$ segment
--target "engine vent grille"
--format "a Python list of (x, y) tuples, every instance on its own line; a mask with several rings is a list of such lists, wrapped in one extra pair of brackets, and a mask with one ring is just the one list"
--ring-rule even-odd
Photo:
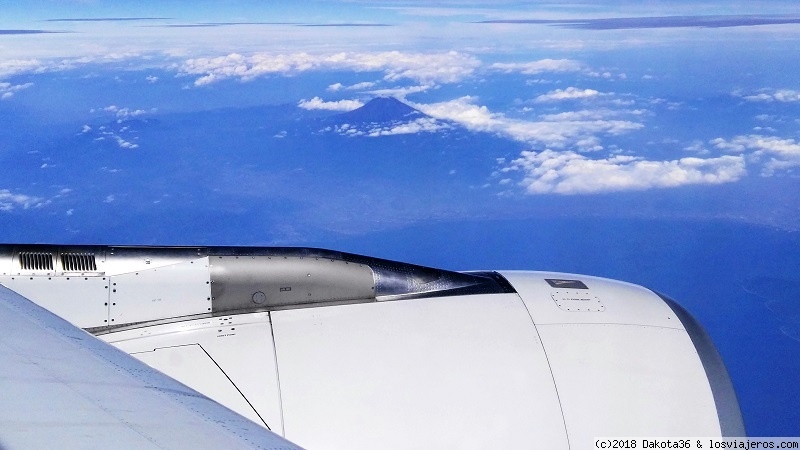
[(53, 270), (53, 255), (49, 252), (19, 252), (19, 261), (22, 270)]
[(87, 272), (96, 271), (97, 269), (94, 253), (61, 253), (61, 263), (64, 271)]

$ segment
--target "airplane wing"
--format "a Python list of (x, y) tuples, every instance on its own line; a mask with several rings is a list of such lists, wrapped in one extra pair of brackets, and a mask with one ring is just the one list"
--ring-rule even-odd
[(0, 285), (0, 436), (0, 449), (65, 448), (108, 448), (169, 449), (203, 448), (236, 449), (298, 449), (301, 448), (111, 346), (10, 290)]

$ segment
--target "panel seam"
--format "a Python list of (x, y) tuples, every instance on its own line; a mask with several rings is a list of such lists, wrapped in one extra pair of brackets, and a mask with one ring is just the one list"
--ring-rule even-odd
[[(190, 344), (184, 344), (172, 346), (158, 347), (153, 349), (153, 351), (160, 349), (174, 348), (187, 347), (197, 345), (217, 367), (226, 378), (237, 391), (265, 426), (271, 431), (271, 429), (268, 424), (259, 413), (249, 400), (225, 371), (216, 361), (204, 348), (200, 343), (192, 343)], [(137, 354), (148, 353), (144, 351), (142, 352), (129, 353), (132, 355)]]
[(559, 406), (559, 408), (564, 426), (564, 430), (568, 448), (571, 449), (570, 438), (566, 420), (563, 409), (563, 406), (560, 397), (559, 391), (548, 355), (543, 341), (531, 314), (527, 306), (521, 297), (517, 292), (517, 297), (525, 309), (530, 319), (532, 325), (540, 344), (546, 360), (553, 384)]
[(278, 363), (277, 346), (275, 338), (274, 328), (272, 319), (271, 312), (267, 312), (270, 325), (270, 331), (272, 339), (273, 353), (275, 364), (276, 381), (277, 385), (278, 401), (279, 411), (281, 422), (281, 434), (284, 438), (286, 436), (285, 429), (285, 422), (283, 406), (282, 393), (280, 378), (280, 373)]

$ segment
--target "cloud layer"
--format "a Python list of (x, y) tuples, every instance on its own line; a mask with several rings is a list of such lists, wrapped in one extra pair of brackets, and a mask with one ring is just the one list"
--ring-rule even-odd
[(357, 136), (374, 137), (411, 134), (424, 133), (430, 133), (452, 128), (449, 124), (441, 122), (429, 117), (423, 117), (412, 121), (404, 122), (395, 121), (390, 123), (374, 124), (376, 123), (359, 125), (353, 124), (344, 124), (328, 127), (321, 131), (331, 131), (344, 136), (349, 136), (353, 137)]
[(6, 82), (0, 82), (0, 100), (5, 100), (13, 97), (15, 93), (33, 86), (33, 83), (27, 83), (16, 85)]
[(40, 207), (45, 204), (45, 200), (41, 198), (23, 194), (15, 193), (7, 189), (0, 189), (0, 212), (8, 212), (21, 207), (21, 208), (26, 209), (33, 207)]
[(740, 93), (734, 93), (734, 95), (740, 96), (748, 101), (757, 102), (774, 102), (789, 103), (800, 102), (800, 91), (788, 89), (780, 89), (776, 90), (766, 89), (757, 93), (748, 95), (743, 95)]
[[(657, 99), (642, 104), (641, 98), (624, 92), (624, 74), (611, 75), (619, 69), (596, 69), (574, 59), (542, 59), (533, 61), (484, 63), (471, 54), (452, 51), (433, 53), (387, 51), (383, 52), (293, 53), (231, 53), (217, 57), (185, 59), (171, 66), (171, 70), (190, 77), (198, 87), (226, 80), (246, 81), (269, 76), (289, 76), (316, 71), (362, 73), (363, 75), (327, 80), (323, 95), (338, 96), (350, 93), (426, 98), (419, 94), (438, 89), (438, 99), (464, 81), (485, 83), (490, 77), (522, 83), (518, 77), (504, 77), (499, 74), (539, 75), (543, 73), (566, 74), (561, 89), (543, 88), (535, 83), (526, 86), (527, 99), (514, 99), (514, 105), (506, 113), (481, 105), (479, 97), (468, 95), (431, 103), (406, 101), (430, 117), (412, 121), (365, 125), (340, 125), (330, 131), (350, 136), (379, 136), (433, 132), (450, 128), (454, 122), (472, 131), (494, 133), (525, 144), (529, 149), (502, 170), (522, 174), (522, 185), (527, 192), (568, 194), (650, 189), (696, 184), (718, 184), (739, 180), (746, 172), (746, 164), (761, 168), (761, 175), (769, 176), (800, 167), (800, 144), (793, 139), (755, 134), (696, 141), (705, 158), (678, 158), (666, 161), (654, 161), (647, 156), (622, 156), (613, 142), (608, 146), (604, 140), (641, 130), (654, 113), (632, 105), (638, 104), (658, 110)], [(102, 57), (45, 61), (26, 59), (0, 61), (0, 77), (74, 68), (80, 65), (126, 60), (135, 54), (110, 54)], [(783, 104), (800, 102), (800, 90), (767, 88), (732, 94), (748, 102)], [(361, 100), (336, 98), (328, 101), (318, 96), (296, 102), (298, 107), (309, 110), (350, 111), (365, 105)], [(125, 149), (135, 149), (140, 145), (134, 135), (124, 128), (114, 129), (95, 126), (96, 140), (104, 140)], [(155, 111), (113, 106), (98, 109), (122, 121)], [(33, 83), (0, 82), (0, 99), (9, 99)], [(758, 128), (759, 133), (778, 133), (774, 128)], [(590, 79), (596, 89), (576, 84)], [(150, 84), (159, 81), (159, 77), (152, 75), (145, 78)], [(529, 77), (549, 82), (557, 82), (549, 77)], [(93, 132), (89, 126), (82, 133)], [(154, 66), (166, 64), (163, 59)]]
[(595, 98), (595, 97), (608, 95), (592, 89), (581, 89), (573, 87), (569, 87), (565, 89), (558, 89), (536, 97), (534, 101), (537, 103), (541, 103), (556, 102), (566, 100), (579, 100)]
[(301, 100), (298, 104), (299, 107), (304, 109), (311, 110), (350, 111), (351, 111), (364, 105), (364, 103), (358, 100), (323, 101), (320, 97), (315, 97), (310, 100)]
[(501, 71), (508, 73), (513, 72), (517, 72), (528, 75), (538, 74), (548, 72), (554, 73), (575, 72), (580, 71), (584, 66), (578, 61), (567, 59), (542, 59), (542, 60), (520, 63), (495, 63), (490, 65), (489, 69)]
[(596, 134), (618, 135), (637, 130), (644, 126), (640, 123), (627, 120), (611, 119), (616, 113), (607, 110), (605, 115), (600, 109), (592, 114), (556, 115), (544, 115), (544, 120), (532, 121), (509, 118), (503, 114), (491, 112), (486, 106), (475, 105), (477, 98), (466, 96), (451, 101), (428, 104), (411, 103), (412, 106), (432, 117), (454, 121), (472, 131), (493, 132), (523, 142), (543, 145), (556, 148), (564, 148), (582, 143), (591, 143), (591, 148), (580, 148), (584, 150), (596, 150), (598, 138)]
[(774, 136), (768, 136), (754, 134), (750, 135), (740, 135), (728, 140), (719, 138), (709, 141), (714, 147), (727, 152), (745, 154), (750, 161), (763, 163), (761, 176), (771, 176), (781, 171), (785, 171), (800, 166), (800, 143), (792, 139), (785, 139)]
[(620, 18), (576, 19), (565, 20), (555, 19), (514, 19), (486, 20), (478, 23), (499, 24), (540, 24), (553, 25), (567, 28), (597, 30), (641, 29), (652, 28), (681, 28), (688, 27), (721, 28), (766, 25), (793, 24), (800, 23), (800, 18), (796, 15), (711, 15), (695, 16), (690, 15), (686, 16), (627, 17)]
[(745, 160), (740, 156), (725, 156), (707, 159), (695, 158), (685, 158), (669, 161), (651, 161), (638, 157), (617, 155), (601, 159), (592, 159), (572, 151), (558, 152), (549, 149), (540, 152), (528, 151), (522, 152), (520, 157), (501, 169), (501, 173), (520, 171), (524, 174), (520, 184), (531, 194), (583, 194), (666, 188), (697, 184), (718, 184), (736, 181), (745, 175)]
[(288, 75), (315, 70), (351, 70), (357, 72), (383, 72), (383, 80), (396, 81), (405, 79), (428, 84), (457, 82), (472, 74), (480, 65), (480, 61), (472, 56), (457, 52), (437, 53), (412, 53), (392, 51), (369, 53), (348, 52), (320, 55), (305, 53), (277, 54), (259, 53), (248, 56), (235, 53), (214, 58), (199, 58), (187, 60), (178, 67), (181, 73), (189, 75), (201, 75), (195, 81), (195, 85), (200, 86), (231, 78), (245, 81), (268, 75)]

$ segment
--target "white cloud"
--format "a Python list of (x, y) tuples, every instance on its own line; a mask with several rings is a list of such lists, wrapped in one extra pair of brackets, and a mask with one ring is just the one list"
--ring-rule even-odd
[(450, 7), (445, 4), (444, 6), (380, 6), (381, 9), (392, 10), (404, 15), (435, 17), (444, 17), (473, 15), (485, 18), (493, 18), (502, 19), (507, 17), (496, 9), (490, 8), (482, 8), (467, 6), (463, 4), (456, 7)]
[(624, 73), (617, 73), (616, 75), (611, 72), (607, 71), (600, 72), (594, 71), (586, 71), (584, 75), (595, 78), (601, 78), (607, 80), (616, 80), (614, 79), (622, 80), (626, 80), (628, 76)]
[(755, 126), (757, 127), (753, 127), (753, 131), (762, 132), (760, 131), (772, 132), (776, 132), (777, 130), (776, 128), (768, 126), (767, 127)]
[(0, 79), (25, 73), (43, 73), (57, 71), (69, 70), (83, 65), (92, 64), (105, 64), (118, 63), (130, 59), (143, 56), (138, 52), (129, 52), (121, 53), (112, 52), (104, 54), (97, 54), (89, 56), (75, 57), (59, 57), (40, 59), (12, 59), (0, 60)]
[(363, 90), (368, 89), (373, 87), (379, 83), (375, 82), (368, 81), (366, 82), (362, 82), (354, 84), (349, 86), (345, 86), (341, 83), (335, 83), (328, 86), (327, 90), (331, 92), (335, 92), (341, 90)]
[(416, 93), (425, 92), (435, 87), (436, 86), (424, 85), (417, 86), (413, 86), (392, 88), (379, 89), (368, 91), (366, 93), (377, 96), (388, 96), (395, 97), (399, 99), (404, 99), (407, 95)]
[(589, 152), (600, 151), (605, 148), (600, 144), (600, 139), (595, 136), (590, 136), (579, 140), (575, 143), (575, 147), (579, 149), (579, 151), (584, 152)]
[(760, 94), (751, 95), (743, 97), (744, 98), (749, 101), (758, 102), (758, 101), (767, 102), (773, 101), (773, 99), (771, 95), (762, 93)]
[(547, 121), (568, 121), (591, 120), (595, 120), (605, 118), (610, 114), (610, 110), (582, 110), (578, 111), (567, 111), (559, 113), (538, 115), (540, 119)]
[[(127, 140), (119, 134), (122, 133), (130, 132), (129, 126), (124, 126), (120, 128), (116, 132), (105, 126), (100, 126), (97, 133), (101, 135), (92, 139), (97, 142), (105, 141), (107, 137), (114, 140), (120, 148), (129, 149), (135, 149), (139, 148), (139, 145), (133, 142)], [(129, 117), (128, 113), (120, 109), (115, 106), (111, 106), (103, 109), (106, 111), (113, 112), (117, 114), (121, 111), (123, 111), (123, 117)], [(91, 133), (91, 128), (85, 125), (83, 133)], [(123, 123), (123, 119), (118, 119), (117, 123)], [(138, 136), (134, 136), (132, 140), (138, 140)]]
[(573, 100), (593, 98), (600, 96), (605, 96), (609, 94), (599, 92), (599, 91), (591, 89), (581, 89), (573, 87), (569, 87), (565, 89), (558, 89), (539, 96), (534, 99), (535, 103), (554, 102), (568, 100)]
[(26, 209), (33, 207), (40, 207), (49, 202), (39, 197), (22, 194), (14, 193), (7, 189), (0, 189), (0, 211), (7, 212), (12, 211), (19, 207)]
[(737, 136), (729, 140), (718, 138), (709, 141), (716, 148), (724, 151), (738, 153), (745, 153), (748, 158), (754, 162), (761, 162), (766, 159), (761, 172), (762, 176), (772, 176), (777, 172), (800, 167), (800, 143), (792, 139), (784, 139), (774, 136), (754, 135)]
[(361, 82), (347, 87), (344, 89), (351, 90), (361, 90), (368, 89), (373, 87), (378, 83), (372, 82)]
[(356, 100), (342, 100), (325, 102), (319, 97), (315, 97), (310, 100), (302, 100), (297, 104), (301, 108), (309, 110), (320, 110), (343, 111), (351, 111), (363, 106), (363, 102)]
[(698, 155), (707, 155), (711, 153), (705, 146), (703, 142), (698, 140), (695, 140), (689, 145), (683, 148), (685, 151), (692, 152)]
[(752, 135), (744, 135), (742, 136), (737, 136), (730, 140), (719, 138), (709, 141), (717, 148), (728, 151), (741, 152), (747, 150), (754, 150), (788, 156), (800, 156), (800, 144), (793, 139), (783, 139), (774, 136)]
[(115, 196), (113, 195), (107, 195), (103, 202), (106, 203), (111, 203), (115, 201)]
[[(588, 114), (577, 113), (563, 116), (556, 115), (550, 116), (552, 120), (530, 121), (508, 118), (503, 114), (491, 112), (487, 107), (474, 104), (476, 97), (467, 96), (451, 101), (429, 104), (419, 104), (408, 102), (414, 107), (435, 118), (455, 121), (473, 131), (494, 132), (522, 142), (543, 144), (551, 147), (562, 148), (582, 142), (583, 146), (590, 145), (582, 150), (596, 150), (599, 142), (596, 133), (617, 135), (643, 128), (641, 123), (623, 120), (609, 120), (594, 113)], [(591, 114), (596, 116), (589, 118)]]
[(449, 125), (439, 122), (435, 119), (431, 118), (420, 118), (410, 122), (390, 125), (371, 129), (366, 132), (366, 136), (372, 137), (393, 135), (406, 134), (414, 134), (422, 132), (434, 132), (451, 127)]
[(7, 77), (26, 72), (40, 72), (44, 67), (42, 63), (35, 59), (26, 60), (14, 59), (8, 60), (0, 60), (0, 78)]
[(150, 75), (145, 78), (149, 83), (154, 83), (158, 81), (159, 77), (152, 75)]
[(618, 120), (587, 120), (589, 121), (537, 122), (511, 121), (506, 126), (506, 132), (517, 140), (542, 143), (548, 146), (562, 148), (569, 146), (577, 140), (581, 140), (592, 137), (599, 133), (610, 135), (619, 135), (643, 128), (642, 124), (630, 121)]
[(73, 215), (74, 211), (74, 209), (69, 209), (66, 211), (66, 215), (69, 216)]
[(118, 119), (127, 119), (144, 115), (150, 113), (154, 113), (158, 110), (155, 107), (148, 111), (141, 109), (132, 109), (125, 107), (121, 108), (115, 105), (111, 105), (101, 109), (104, 111), (114, 113)]
[(789, 103), (800, 102), (800, 91), (796, 90), (784, 89), (774, 90), (766, 89), (756, 94), (748, 95), (743, 95), (739, 92), (734, 92), (734, 96), (740, 96), (748, 101), (755, 102), (776, 102)]
[(121, 137), (117, 135), (112, 136), (114, 137), (119, 147), (127, 149), (136, 149), (140, 146), (139, 145), (126, 140)]
[(541, 59), (543, 60), (521, 63), (495, 63), (489, 66), (489, 69), (502, 71), (507, 73), (514, 72), (519, 72), (523, 74), (532, 75), (547, 72), (559, 73), (580, 71), (582, 68), (582, 64), (575, 60), (563, 59), (556, 60), (552, 59)]
[(605, 108), (590, 110), (569, 111), (552, 114), (546, 114), (538, 116), (543, 120), (548, 121), (576, 121), (599, 120), (604, 120), (613, 117), (617, 117), (625, 115), (638, 116), (642, 116), (648, 114), (647, 110), (640, 109), (632, 110), (613, 110)]
[(0, 99), (4, 100), (13, 97), (15, 93), (33, 86), (33, 83), (28, 83), (16, 85), (6, 82), (0, 82)]
[(499, 131), (503, 117), (502, 115), (490, 112), (487, 107), (475, 105), (476, 97), (466, 96), (454, 100), (430, 104), (408, 103), (426, 114), (436, 118), (450, 120), (457, 122), (472, 130), (479, 131)]
[(500, 171), (504, 173), (520, 171), (524, 174), (521, 184), (529, 194), (578, 194), (646, 190), (654, 188), (665, 188), (696, 184), (718, 184), (736, 181), (746, 174), (744, 157), (728, 155), (717, 158), (685, 158), (669, 161), (650, 161), (638, 157), (618, 155), (602, 159), (590, 159), (585, 156), (572, 151), (558, 152), (549, 149), (540, 152), (526, 151)]
[(408, 134), (415, 134), (425, 132), (436, 132), (443, 129), (448, 129), (453, 128), (449, 124), (441, 122), (429, 117), (424, 117), (407, 122), (400, 122), (398, 121), (383, 125), (370, 124), (359, 127), (358, 125), (350, 124), (342, 124), (327, 128), (321, 131), (331, 131), (344, 136), (349, 136), (353, 137), (358, 136), (375, 137)]
[[(266, 75), (288, 75), (315, 70), (352, 70), (358, 72), (376, 71), (384, 74), (384, 80), (393, 81), (408, 79), (427, 84), (458, 82), (473, 73), (480, 63), (476, 58), (458, 52), (436, 53), (431, 54), (391, 51), (370, 53), (344, 52), (334, 54), (314, 55), (306, 53), (278, 54), (258, 53), (248, 56), (235, 53), (214, 58), (199, 58), (186, 60), (179, 68), (180, 72), (189, 75), (201, 75), (195, 81), (195, 85), (200, 86), (231, 78), (247, 81)], [(335, 89), (342, 88), (336, 84), (328, 87)]]

